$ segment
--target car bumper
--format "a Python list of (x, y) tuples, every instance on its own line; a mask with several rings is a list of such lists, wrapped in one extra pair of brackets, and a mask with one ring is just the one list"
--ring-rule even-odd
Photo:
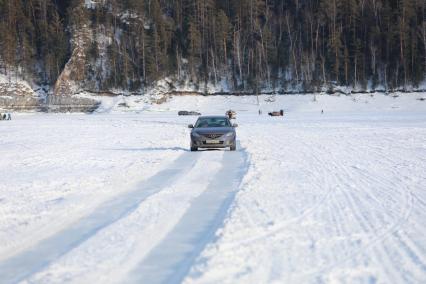
[(218, 143), (208, 143), (211, 142), (207, 139), (203, 137), (198, 138), (192, 137), (191, 138), (191, 147), (206, 148), (226, 148), (235, 145), (235, 137), (222, 137), (218, 139), (217, 140)]

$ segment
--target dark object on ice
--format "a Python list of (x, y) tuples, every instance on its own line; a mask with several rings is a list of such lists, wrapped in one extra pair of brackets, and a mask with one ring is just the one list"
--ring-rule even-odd
[(284, 115), (284, 111), (282, 110), (278, 111), (269, 112), (268, 115), (271, 116), (282, 116)]
[(194, 111), (179, 111), (178, 114), (179, 116), (194, 115), (201, 115), (201, 113)]
[(424, 97), (416, 99), (420, 101), (425, 101), (426, 99), (426, 98), (422, 98)]
[(226, 115), (229, 119), (236, 119), (236, 112), (233, 110), (229, 110), (225, 113)]
[(321, 113), (322, 115), (324, 112), (324, 110), (322, 110)]
[(235, 124), (232, 124), (227, 116), (200, 116), (194, 125), (191, 124), (187, 126), (192, 129), (190, 136), (191, 141), (190, 144), (190, 151), (196, 151), (200, 148), (225, 148), (229, 147), (231, 151), (236, 151), (236, 133), (235, 128), (239, 125)]
[(11, 120), (11, 114), (9, 113), (3, 113), (5, 114), (0, 113), (0, 120)]
[(130, 106), (126, 103), (128, 102), (123, 102), (118, 104), (119, 107), (123, 107), (130, 108)]

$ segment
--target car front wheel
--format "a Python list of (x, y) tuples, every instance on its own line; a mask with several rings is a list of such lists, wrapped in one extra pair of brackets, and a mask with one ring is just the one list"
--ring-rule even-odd
[(236, 145), (234, 143), (231, 147), (230, 145), (230, 150), (233, 151), (237, 150), (236, 149)]
[(190, 151), (195, 152), (193, 151), (198, 151), (198, 147), (192, 147), (191, 145), (190, 150)]

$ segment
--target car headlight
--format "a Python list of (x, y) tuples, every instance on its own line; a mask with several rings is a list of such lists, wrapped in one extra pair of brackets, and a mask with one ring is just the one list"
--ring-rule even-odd
[(228, 132), (230, 133), (225, 134), (225, 137), (231, 137), (235, 134), (232, 132)]

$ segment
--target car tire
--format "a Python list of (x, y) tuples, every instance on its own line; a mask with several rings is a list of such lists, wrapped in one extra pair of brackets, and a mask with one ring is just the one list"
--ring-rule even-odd
[(235, 151), (236, 149), (236, 145), (235, 144), (231, 146), (230, 147), (230, 151)]
[(198, 151), (198, 147), (192, 147), (191, 145), (190, 150), (191, 152)]

